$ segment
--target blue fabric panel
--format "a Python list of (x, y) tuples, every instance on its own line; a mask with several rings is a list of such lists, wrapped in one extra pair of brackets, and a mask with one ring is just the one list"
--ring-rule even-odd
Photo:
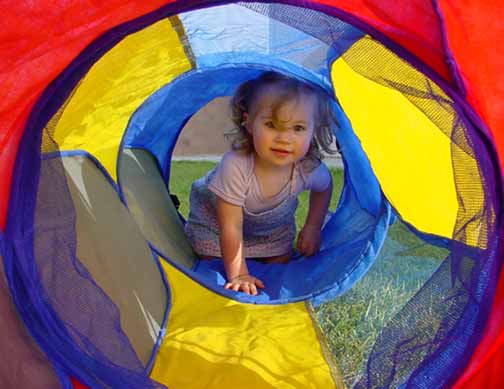
[(287, 264), (265, 264), (252, 260), (247, 261), (250, 273), (262, 280), (266, 287), (258, 296), (250, 296), (244, 293), (228, 291), (222, 288), (226, 281), (222, 260), (200, 260), (194, 270), (196, 274), (192, 276), (208, 287), (239, 301), (257, 304), (279, 304), (312, 298), (312, 302), (317, 305), (344, 293), (365, 274), (375, 260), (386, 236), (391, 213), (389, 205), (384, 201), (379, 218), (375, 217), (359, 207), (355, 195), (347, 184), (341, 206), (323, 230), (323, 246), (318, 253), (308, 258), (297, 255)]
[[(152, 368), (160, 346), (166, 332), (166, 327), (170, 310), (171, 310), (172, 302), (171, 290), (165, 273), (161, 266), (160, 260), (153, 250), (152, 252), (153, 258), (157, 265), (161, 275), (167, 294), (167, 305), (163, 317), (160, 330), (149, 361), (146, 366), (145, 371), (150, 372)], [(120, 196), (121, 192), (119, 187), (109, 174), (108, 172), (98, 159), (88, 152), (84, 150), (66, 150), (64, 151), (59, 151), (42, 154), (41, 157), (44, 161), (52, 159), (62, 159), (65, 157), (82, 156), (88, 158), (104, 176), (107, 181)], [(123, 199), (120, 200), (126, 205)]]
[(125, 132), (123, 143), (124, 147), (134, 147), (143, 148), (151, 152), (157, 159), (163, 171), (163, 175), (167, 180), (171, 154), (181, 129), (188, 119), (196, 112), (216, 97), (232, 95), (236, 88), (243, 82), (251, 78), (257, 77), (264, 70), (277, 70), (317, 84), (326, 89), (330, 89), (330, 85), (321, 84), (321, 79), (317, 78), (315, 74), (289, 63), (270, 59), (267, 67), (260, 63), (268, 63), (266, 58), (250, 53), (242, 59), (250, 60), (251, 64), (194, 70), (186, 73), (159, 90), (150, 97), (133, 115)]
[(172, 150), (174, 146), (180, 130), (188, 118), (214, 98), (231, 94), (239, 83), (258, 75), (260, 71), (253, 69), (242, 69), (242, 71), (230, 71), (226, 69), (203, 71), (198, 70), (187, 73), (152, 95), (138, 110), (133, 116), (125, 134), (124, 147), (138, 147), (147, 149), (156, 157), (166, 177)]
[[(203, 9), (181, 14), (180, 18), (182, 22), (198, 67), (215, 66), (215, 62), (208, 62), (209, 58), (220, 58), (220, 65), (228, 63), (239, 63), (243, 53), (254, 53), (302, 65), (306, 68), (319, 73), (325, 73), (327, 53), (329, 45), (302, 31), (241, 5), (227, 4), (227, 5)], [(219, 55), (226, 52), (225, 56)]]
[[(270, 45), (274, 47), (281, 46), (276, 42), (282, 42), (282, 28), (278, 28), (279, 34), (275, 31), (277, 25), (282, 26), (288, 25), (293, 28), (321, 41), (330, 47), (328, 57), (332, 60), (327, 63), (332, 63), (336, 57), (343, 55), (354, 43), (365, 35), (363, 31), (344, 21), (330, 16), (322, 12), (297, 6), (274, 3), (256, 2), (254, 3), (241, 3), (242, 6), (268, 17), (272, 21), (270, 31), (271, 41), (277, 40)], [(317, 58), (316, 52), (299, 50), (299, 57), (295, 58), (300, 63), (312, 69), (317, 69), (311, 65), (312, 61), (312, 57)], [(325, 75), (330, 66), (317, 70)], [(290, 43), (287, 39), (284, 46), (290, 48)], [(297, 35), (294, 31), (293, 35)]]
[[(231, 95), (239, 84), (246, 80), (257, 76), (261, 71), (274, 69), (317, 84), (326, 89), (330, 87), (314, 74), (294, 65), (277, 60), (269, 59), (269, 66), (260, 66), (267, 59), (251, 53), (245, 59), (252, 62), (246, 65), (194, 70), (185, 74), (152, 95), (134, 114), (125, 133), (124, 146), (144, 148), (150, 151), (157, 159), (163, 170), (163, 175), (167, 178), (171, 153), (177, 139), (180, 130), (188, 119), (196, 112), (213, 99), (217, 97)], [(350, 123), (339, 104), (334, 104), (333, 107), (340, 126), (337, 136), (350, 172), (350, 180), (356, 188), (356, 192), (362, 205), (373, 214), (377, 214), (381, 195), (379, 185), (359, 141), (353, 132)]]
[[(382, 198), (380, 213), (377, 218), (360, 207), (357, 196), (350, 184), (345, 186), (342, 194), (343, 198), (337, 211), (324, 228), (322, 236), (325, 245), (335, 247), (339, 250), (343, 250), (350, 244), (365, 244), (366, 248), (357, 257), (346, 258), (341, 262), (348, 262), (347, 268), (338, 276), (344, 280), (339, 285), (312, 297), (312, 305), (317, 306), (342, 294), (365, 275), (375, 261), (382, 247), (387, 235), (388, 228), (391, 224), (392, 214), (390, 205), (386, 199)], [(327, 269), (328, 275), (338, 279), (334, 273), (342, 263), (338, 262), (334, 269)]]
[[(321, 295), (315, 302), (319, 303), (344, 292), (367, 271), (383, 241), (386, 231), (384, 225), (390, 222), (390, 208), (384, 205), (379, 185), (367, 159), (342, 109), (335, 103), (333, 107), (340, 125), (337, 135), (343, 154), (346, 168), (345, 187), (338, 209), (324, 229), (322, 250), (311, 259), (295, 259), (288, 265), (265, 265), (251, 260), (249, 265), (252, 272), (264, 280), (269, 287), (258, 297), (226, 291), (221, 287), (224, 283), (222, 261), (202, 261), (198, 267), (196, 274), (188, 274), (212, 290), (238, 300), (253, 303), (280, 303), (305, 299)], [(124, 140), (124, 147), (141, 147), (150, 151), (159, 161), (164, 177), (168, 179), (171, 154), (181, 128), (192, 114), (216, 97), (232, 94), (237, 86), (246, 80), (257, 76), (261, 71), (275, 69), (305, 79), (327, 88), (315, 75), (292, 64), (270, 59), (267, 69), (257, 64), (267, 60), (251, 53), (243, 53), (247, 60), (254, 59), (254, 64), (194, 70), (185, 74), (158, 91), (141, 106), (131, 119)]]

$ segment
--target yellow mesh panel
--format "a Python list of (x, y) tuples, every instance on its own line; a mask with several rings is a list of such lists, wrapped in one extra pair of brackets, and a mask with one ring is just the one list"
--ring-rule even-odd
[(102, 57), (89, 71), (67, 105), (54, 132), (54, 138), (61, 150), (83, 149), (94, 155), (103, 165), (112, 177), (116, 180), (116, 161), (121, 138), (131, 116), (148, 96), (180, 74), (192, 68), (177, 34), (169, 20), (163, 20), (151, 26), (127, 37)]
[(332, 65), (331, 74), (336, 93), (344, 110), (347, 114), (387, 198), (404, 219), (422, 231), (452, 238), (458, 210), (457, 196), (452, 166), (450, 138), (441, 132), (428, 118), (397, 90), (376, 83), (353, 71), (341, 57)]

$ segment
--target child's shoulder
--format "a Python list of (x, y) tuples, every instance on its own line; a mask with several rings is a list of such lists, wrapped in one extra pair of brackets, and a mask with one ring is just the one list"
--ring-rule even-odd
[(304, 184), (305, 189), (317, 188), (324, 187), (328, 184), (331, 179), (331, 175), (328, 167), (323, 161), (319, 160), (308, 160), (306, 159), (301, 161), (298, 165), (298, 171)]
[(210, 178), (208, 182), (208, 189), (216, 194), (220, 197), (229, 202), (236, 205), (243, 205), (253, 172), (253, 166), (251, 167), (247, 155), (236, 151), (228, 151), (223, 156), (220, 162), (214, 170), (209, 174)]
[(228, 174), (239, 175), (245, 177), (247, 177), (253, 174), (253, 156), (249, 153), (244, 152), (239, 150), (232, 150), (225, 152), (219, 164), (219, 168), (224, 174)]
[(307, 177), (308, 176), (312, 174), (316, 174), (316, 172), (327, 170), (329, 170), (327, 166), (322, 160), (318, 159), (304, 158), (297, 164), (297, 168), (303, 176)]
[(231, 149), (233, 150), (229, 150), (223, 154), (222, 158), (221, 163), (229, 163), (233, 162), (246, 164), (250, 158), (251, 154), (247, 152), (240, 150), (235, 150)]

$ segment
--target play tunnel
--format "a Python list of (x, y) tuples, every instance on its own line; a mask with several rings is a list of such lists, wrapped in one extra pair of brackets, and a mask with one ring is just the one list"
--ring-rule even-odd
[[(418, 36), (406, 38), (407, 24), (388, 31), (371, 17), (366, 6), (295, 2), (201, 2), (162, 3), (156, 11), (137, 4), (118, 10), (93, 6), (80, 23), (89, 29), (103, 26), (84, 40), (74, 19), (54, 46), (68, 54), (67, 63), (42, 74), (47, 77), (9, 104), (22, 100), (27, 112), (19, 125), (19, 147), (1, 150), (16, 164), (9, 174), (7, 157), (2, 167), (5, 216), (0, 245), (8, 288), (21, 321), (10, 307), (9, 318), (22, 334), (14, 347), (25, 372), (8, 382), (87, 387), (253, 388), (410, 387), (445, 387), (485, 368), (480, 356), (497, 345), (498, 323), (491, 314), (502, 261), (502, 178), (495, 139), (467, 97), (468, 84), (452, 61), (444, 64), (435, 50), (448, 50), (445, 30), (422, 36), (421, 26), (445, 26), (438, 3), (410, 11), (409, 23), (420, 17)], [(343, 161), (343, 185), (329, 221), (324, 225), (321, 250), (309, 259), (296, 254), (287, 265), (249, 261), (250, 272), (267, 284), (258, 297), (226, 290), (222, 260), (199, 261), (184, 236), (184, 217), (174, 203), (173, 150), (188, 121), (215, 100), (230, 97), (240, 84), (271, 69), (316, 85), (329, 93), (338, 125), (334, 130)], [(370, 322), (376, 333), (364, 351), (336, 347), (333, 338), (344, 318), (344, 308), (363, 311), (362, 322)], [(343, 330), (362, 332), (366, 327), (356, 322)], [(396, 301), (387, 298), (391, 289), (404, 291)], [(398, 23), (406, 17), (401, 11), (388, 15)], [(368, 300), (365, 308), (355, 303), (358, 295)], [(425, 45), (414, 50), (416, 39), (424, 39)], [(357, 364), (348, 363), (354, 354), (361, 358)], [(381, 321), (371, 320), (373, 308)]]

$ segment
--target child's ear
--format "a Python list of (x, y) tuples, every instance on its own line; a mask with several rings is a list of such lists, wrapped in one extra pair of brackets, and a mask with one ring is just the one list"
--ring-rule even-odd
[(247, 132), (251, 134), (252, 133), (251, 128), (250, 117), (248, 113), (244, 111), (242, 119), (242, 125), (247, 131)]

